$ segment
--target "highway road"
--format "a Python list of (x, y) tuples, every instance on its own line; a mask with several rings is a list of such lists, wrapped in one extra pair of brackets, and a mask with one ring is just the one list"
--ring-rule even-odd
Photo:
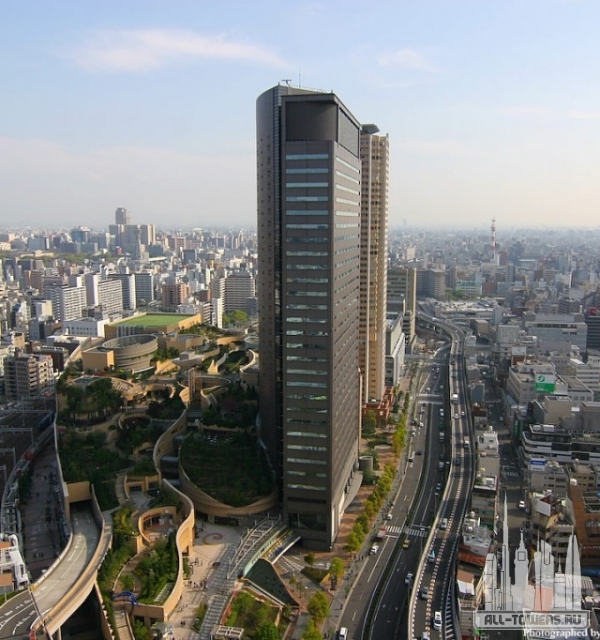
[(49, 572), (43, 581), (35, 584), (35, 589), (22, 592), (0, 607), (0, 640), (9, 639), (28, 639), (31, 626), (40, 615), (46, 616), (66, 593), (75, 581), (87, 567), (99, 543), (100, 531), (93, 517), (91, 506), (86, 503), (72, 505), (72, 522), (73, 538), (70, 548), (57, 566)]
[[(451, 444), (450, 474), (445, 489), (430, 546), (425, 550), (427, 555), (433, 550), (436, 558), (427, 559), (418, 575), (410, 604), (410, 617), (407, 637), (421, 637), (425, 631), (433, 638), (451, 639), (456, 637), (454, 625), (454, 595), (455, 563), (464, 517), (469, 504), (474, 475), (474, 454), (462, 350), (463, 335), (450, 325), (445, 326), (452, 333), (453, 341), (449, 370), (450, 382), (450, 398), (455, 393), (458, 401), (450, 404)], [(434, 618), (437, 611), (440, 618), (440, 629), (434, 628)], [(446, 518), (448, 522), (446, 529), (439, 529), (440, 518)], [(423, 594), (426, 587), (427, 597)]]
[[(416, 425), (408, 425), (408, 457), (413, 462), (408, 462), (400, 491), (391, 500), (388, 511), (391, 518), (383, 521), (388, 530), (385, 539), (380, 542), (378, 554), (365, 557), (360, 576), (348, 597), (340, 625), (349, 628), (349, 638), (394, 638), (406, 621), (402, 615), (411, 585), (405, 585), (406, 573), (415, 573), (436, 507), (436, 484), (444, 482), (444, 473), (438, 471), (439, 456), (444, 455), (445, 445), (439, 441), (438, 417), (443, 398), (442, 387), (447, 384), (444, 362), (448, 360), (447, 347), (438, 351), (434, 359), (422, 363), (422, 372), (419, 392), (414, 399)], [(379, 585), (384, 580), (397, 585), (380, 601), (375, 599)], [(376, 608), (375, 615), (369, 619), (368, 610)], [(419, 491), (421, 476), (426, 483)], [(408, 548), (402, 548), (405, 539), (409, 540)], [(374, 535), (379, 524), (373, 530)]]

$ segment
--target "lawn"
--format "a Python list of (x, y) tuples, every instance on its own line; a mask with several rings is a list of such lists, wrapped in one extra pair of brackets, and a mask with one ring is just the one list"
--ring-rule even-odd
[(149, 314), (141, 316), (136, 316), (118, 323), (119, 325), (141, 327), (159, 327), (184, 320), (191, 317), (191, 315), (172, 313), (165, 313), (161, 314)]

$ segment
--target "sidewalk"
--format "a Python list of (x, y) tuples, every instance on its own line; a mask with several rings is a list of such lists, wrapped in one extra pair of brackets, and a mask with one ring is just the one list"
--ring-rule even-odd
[(197, 640), (200, 636), (192, 628), (196, 612), (201, 603), (208, 604), (209, 600), (219, 592), (220, 584), (213, 580), (215, 573), (219, 567), (213, 565), (223, 557), (229, 545), (239, 545), (241, 538), (239, 531), (231, 527), (207, 523), (198, 522), (197, 526), (199, 530), (189, 557), (191, 576), (186, 582), (182, 596), (177, 608), (169, 621), (173, 626), (174, 633), (173, 638), (177, 640)]

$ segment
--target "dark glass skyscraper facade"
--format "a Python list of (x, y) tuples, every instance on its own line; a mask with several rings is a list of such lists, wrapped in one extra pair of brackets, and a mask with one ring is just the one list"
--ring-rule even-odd
[(335, 538), (357, 468), (360, 426), (359, 323), (361, 172), (359, 123), (334, 94), (312, 92), (279, 85), (261, 95), (257, 101), (258, 273), (260, 380), (260, 432), (280, 488), (284, 513), (308, 547), (329, 549)]

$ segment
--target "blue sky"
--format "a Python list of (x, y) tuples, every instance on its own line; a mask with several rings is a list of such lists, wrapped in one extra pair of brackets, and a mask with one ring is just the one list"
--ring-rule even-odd
[(135, 223), (152, 222), (163, 227), (255, 224), (255, 97), (285, 78), (305, 87), (335, 91), (361, 122), (374, 122), (391, 137), (390, 224), (487, 228), (493, 215), (499, 229), (515, 226), (598, 226), (600, 198), (600, 3), (596, 0), (337, 0), (321, 1), (226, 0), (10, 1), (0, 3), (0, 226), (104, 226), (112, 222), (115, 207), (130, 208)]

